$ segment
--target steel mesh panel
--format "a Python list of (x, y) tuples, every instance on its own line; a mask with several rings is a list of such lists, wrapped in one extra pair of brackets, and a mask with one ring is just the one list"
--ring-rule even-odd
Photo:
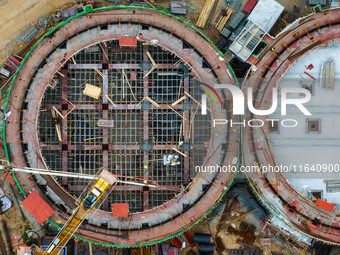
[(97, 127), (97, 121), (102, 118), (102, 114), (97, 110), (76, 110), (76, 109), (67, 116), (68, 120), (68, 140), (70, 144), (102, 144), (102, 129)]

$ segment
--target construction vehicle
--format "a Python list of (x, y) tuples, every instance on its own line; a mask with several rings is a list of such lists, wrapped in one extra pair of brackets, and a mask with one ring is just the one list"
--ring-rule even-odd
[(32, 246), (31, 249), (34, 255), (55, 255), (59, 254), (72, 236), (77, 230), (84, 220), (87, 215), (100, 207), (102, 203), (107, 197), (114, 187), (117, 182), (117, 178), (112, 174), (106, 170), (101, 170), (97, 177), (89, 184), (90, 190), (83, 192), (84, 194), (80, 195), (81, 201), (78, 206), (73, 212), (71, 216), (45, 251), (42, 250), (36, 246)]
[[(129, 177), (120, 175), (114, 175), (104, 169), (99, 170), (95, 176), (91, 175), (58, 171), (14, 166), (6, 164), (8, 162), (1, 162), (4, 164), (0, 164), (0, 171), (19, 172), (44, 175), (51, 175), (55, 176), (79, 178), (88, 179), (92, 180), (84, 191), (79, 197), (76, 202), (77, 208), (74, 209), (72, 214), (61, 230), (58, 233), (46, 250), (47, 251), (43, 251), (38, 247), (32, 244), (31, 251), (33, 255), (57, 255), (61, 252), (72, 236), (80, 226), (88, 214), (94, 214), (97, 209), (98, 209), (114, 188), (117, 183), (122, 183), (126, 184), (143, 186), (155, 188), (161, 188), (172, 189), (177, 191), (182, 189), (175, 187), (171, 187), (162, 185), (158, 185), (156, 181), (147, 180), (140, 178)], [(124, 180), (119, 180), (118, 177), (136, 180), (140, 181), (139, 182)]]

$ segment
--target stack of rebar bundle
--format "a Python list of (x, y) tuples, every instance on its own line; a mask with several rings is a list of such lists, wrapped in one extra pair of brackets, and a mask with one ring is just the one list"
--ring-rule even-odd
[(218, 31), (221, 32), (223, 28), (224, 28), (227, 23), (233, 12), (232, 9), (228, 8), (226, 11), (226, 16), (222, 15), (222, 11), (215, 26)]
[(218, 0), (205, 0), (204, 4), (203, 5), (198, 19), (196, 25), (197, 26), (201, 28), (203, 28), (205, 27), (208, 20), (211, 14), (213, 9), (214, 9), (214, 6), (217, 1)]

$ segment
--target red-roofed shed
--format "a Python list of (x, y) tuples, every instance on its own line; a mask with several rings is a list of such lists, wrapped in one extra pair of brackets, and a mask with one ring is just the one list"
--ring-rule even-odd
[(36, 191), (34, 191), (20, 204), (41, 224), (43, 224), (54, 212), (54, 211), (41, 197)]
[(15, 181), (12, 174), (9, 172), (7, 172), (4, 176), (5, 180), (7, 180), (12, 186), (15, 185)]
[(123, 37), (119, 38), (119, 46), (126, 47), (137, 47), (137, 39), (135, 38), (126, 37)]
[(115, 217), (128, 217), (129, 213), (129, 204), (127, 203), (113, 203), (112, 210), (112, 215)]
[(253, 9), (255, 6), (257, 2), (257, 0), (248, 0), (248, 1), (245, 6), (243, 10), (245, 12), (249, 14), (250, 14)]
[(334, 211), (335, 207), (335, 204), (333, 203), (329, 203), (326, 201), (319, 199), (317, 199), (316, 205), (328, 211)]

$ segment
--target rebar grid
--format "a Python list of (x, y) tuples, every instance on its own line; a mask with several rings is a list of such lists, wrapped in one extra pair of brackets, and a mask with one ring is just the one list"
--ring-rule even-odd
[[(178, 69), (163, 69), (158, 72), (155, 72), (151, 74), (152, 85), (149, 89), (151, 95), (153, 95), (152, 99), (157, 102), (164, 104), (172, 104), (178, 99), (178, 95), (183, 95), (180, 90), (183, 89), (183, 75), (178, 75)], [(176, 75), (165, 75), (171, 73)]]
[[(109, 154), (109, 169), (113, 174), (126, 176), (129, 177), (143, 178), (143, 162), (142, 164), (143, 156), (143, 151), (139, 150), (116, 150), (114, 151), (110, 151)], [(121, 178), (123, 179), (127, 179), (131, 180), (132, 179), (126, 178)], [(125, 185), (123, 184), (118, 184), (121, 185)]]
[(53, 89), (51, 86), (47, 86), (44, 95), (42, 102), (42, 104), (57, 104), (61, 102), (62, 98), (62, 82), (60, 77), (59, 75), (56, 77), (54, 77), (54, 81), (53, 81), (49, 84), (54, 83), (56, 83), (55, 87)]
[[(176, 187), (180, 186), (183, 182), (184, 157), (172, 150), (156, 150), (148, 157), (150, 158), (149, 163), (149, 175), (151, 179), (156, 181), (160, 185), (172, 186)], [(169, 155), (178, 156), (178, 160), (179, 164), (177, 165), (164, 165), (164, 157), (167, 157)]]
[[(210, 140), (210, 115), (203, 116), (196, 110), (198, 106), (192, 99), (186, 99), (178, 104), (175, 112), (168, 107), (184, 95), (184, 89), (199, 102), (202, 92), (196, 79), (176, 56), (156, 46), (143, 45), (139, 41), (136, 49), (120, 48), (117, 40), (100, 45), (94, 46), (87, 50), (79, 53), (74, 57), (76, 64), (72, 60), (68, 61), (75, 68), (67, 71), (67, 79), (59, 77), (59, 82), (55, 90), (47, 89), (43, 103), (45, 110), (55, 106), (59, 109), (61, 104), (67, 102), (61, 96), (61, 91), (76, 108), (61, 122), (63, 142), (59, 144), (54, 124), (52, 124), (50, 110), (41, 111), (39, 122), (39, 133), (41, 141), (48, 145), (57, 145), (54, 150), (47, 150), (42, 151), (48, 165), (55, 170), (67, 171), (94, 175), (101, 166), (105, 166), (114, 174), (154, 180), (160, 185), (179, 188), (195, 176), (194, 167), (203, 162), (207, 151), (204, 147), (204, 143)], [(130, 206), (129, 211), (136, 212), (157, 206), (173, 198), (177, 191), (165, 189), (149, 190), (139, 186), (119, 184), (104, 203), (102, 208), (110, 209), (112, 203), (121, 203), (128, 202)], [(59, 180), (63, 185), (67, 185), (71, 194), (79, 195), (86, 186), (88, 181), (65, 177)], [(83, 94), (85, 82), (103, 88), (102, 96), (97, 100)], [(168, 147), (181, 150), (178, 143), (183, 141), (188, 141), (194, 146), (200, 146), (196, 149), (190, 150), (189, 160)], [(107, 62), (102, 52), (101, 47), (107, 49), (110, 65), (105, 65), (106, 70), (100, 70), (101, 74), (94, 70), (92, 65), (80, 65), (84, 64), (103, 64)], [(114, 120), (114, 127), (108, 128), (99, 128), (96, 122), (101, 119)], [(178, 164), (165, 164), (164, 158), (170, 155), (178, 156)], [(147, 76), (144, 75), (152, 68), (151, 59), (146, 55), (148, 51), (154, 61), (160, 66)], [(141, 147), (147, 139), (152, 147), (149, 151), (143, 151)], [(134, 108), (143, 98), (145, 102), (139, 107), (152, 107), (148, 110)], [(60, 111), (65, 115), (73, 106), (69, 104), (66, 108), (64, 104)], [(184, 124), (189, 125), (190, 137), (184, 137)], [(152, 104), (144, 97), (149, 97), (160, 105), (160, 109)], [(117, 105), (117, 109), (107, 100), (106, 95)], [(183, 111), (184, 104), (192, 107)], [(67, 133), (63, 133), (66, 124)], [(186, 115), (188, 120), (183, 120)], [(59, 156), (54, 159), (54, 154)]]
[(39, 114), (38, 129), (41, 143), (48, 145), (54, 145), (59, 144), (58, 136), (55, 135), (56, 131), (56, 127), (52, 120), (53, 119), (52, 114), (50, 110), (41, 110)]
[(189, 80), (190, 94), (190, 95), (198, 101), (200, 102), (201, 100), (201, 95), (205, 93), (201, 88), (202, 85), (201, 85), (200, 81), (192, 76), (191, 76)]
[(95, 45), (83, 50), (74, 56), (74, 58), (77, 64), (100, 64), (102, 63), (103, 55), (102, 51), (99, 45)]
[(168, 201), (174, 198), (174, 196), (178, 193), (170, 190), (152, 190), (150, 193), (150, 202), (153, 206), (154, 207), (160, 206), (160, 205), (164, 204), (164, 201)]
[(85, 88), (85, 84), (88, 83), (102, 88), (103, 87), (103, 83), (102, 78), (99, 73), (97, 73), (94, 69), (92, 70), (72, 70), (68, 72), (67, 85), (67, 99), (74, 104), (84, 104), (84, 103), (88, 104), (92, 103), (94, 104), (99, 103), (98, 100), (97, 100), (82, 93)]
[(45, 150), (43, 154), (43, 156), (47, 165), (49, 168), (50, 169), (56, 171), (62, 171), (62, 156), (61, 152), (52, 150)]
[[(109, 70), (109, 82), (108, 95), (114, 102), (119, 103), (129, 104), (136, 103), (143, 99), (143, 74), (141, 70), (134, 69), (124, 70), (125, 76), (122, 70)], [(124, 79), (124, 84), (122, 83)]]
[(143, 140), (143, 112), (134, 110), (116, 110), (109, 113), (109, 119), (114, 120), (115, 128), (109, 130), (109, 140), (110, 144), (115, 144), (119, 145), (126, 144), (141, 144)]
[(142, 63), (143, 59), (143, 45), (139, 42), (136, 48), (125, 47), (125, 48), (120, 47), (119, 44), (118, 40), (114, 40), (107, 43), (108, 49), (108, 56), (111, 62), (114, 63), (134, 64), (138, 64)]
[(129, 212), (132, 213), (139, 212), (143, 210), (143, 205), (142, 200), (143, 202), (143, 196), (142, 192), (138, 191), (113, 191), (109, 197), (108, 198), (108, 202), (111, 206), (114, 203), (129, 203)]
[(178, 57), (172, 53), (161, 48), (157, 46), (149, 46), (149, 52), (154, 59), (155, 59), (157, 64), (173, 64), (180, 60), (178, 58)]
[[(181, 117), (171, 110), (155, 110), (149, 113), (149, 118), (150, 122), (149, 127), (150, 128), (149, 137), (150, 141), (152, 141), (152, 144), (172, 144), (177, 145), (181, 138), (180, 136), (180, 130), (183, 119)], [(183, 111), (181, 110), (176, 111), (183, 116)]]
[(190, 178), (192, 178), (197, 174), (196, 170), (196, 166), (197, 167), (203, 166), (204, 161), (206, 160), (207, 150), (208, 149), (196, 149), (191, 151), (190, 160)]
[(68, 125), (68, 138), (69, 144), (102, 144), (103, 136), (102, 129), (98, 128), (97, 124), (98, 120), (102, 118), (102, 113), (97, 110), (78, 110), (76, 109), (70, 113), (67, 117)]
[(198, 113), (194, 116), (194, 120), (191, 127), (191, 143), (195, 145), (198, 144), (204, 144), (204, 143), (209, 141), (211, 137), (211, 116), (210, 112), (207, 112), (206, 116), (199, 113)]
[[(78, 150), (76, 151), (69, 151), (68, 154), (68, 169), (72, 169), (72, 172), (92, 175), (96, 175), (97, 171), (101, 167), (102, 163), (103, 155), (101, 150)], [(76, 178), (67, 178), (67, 183), (69, 186), (80, 185), (87, 185), (88, 181), (88, 180)]]

